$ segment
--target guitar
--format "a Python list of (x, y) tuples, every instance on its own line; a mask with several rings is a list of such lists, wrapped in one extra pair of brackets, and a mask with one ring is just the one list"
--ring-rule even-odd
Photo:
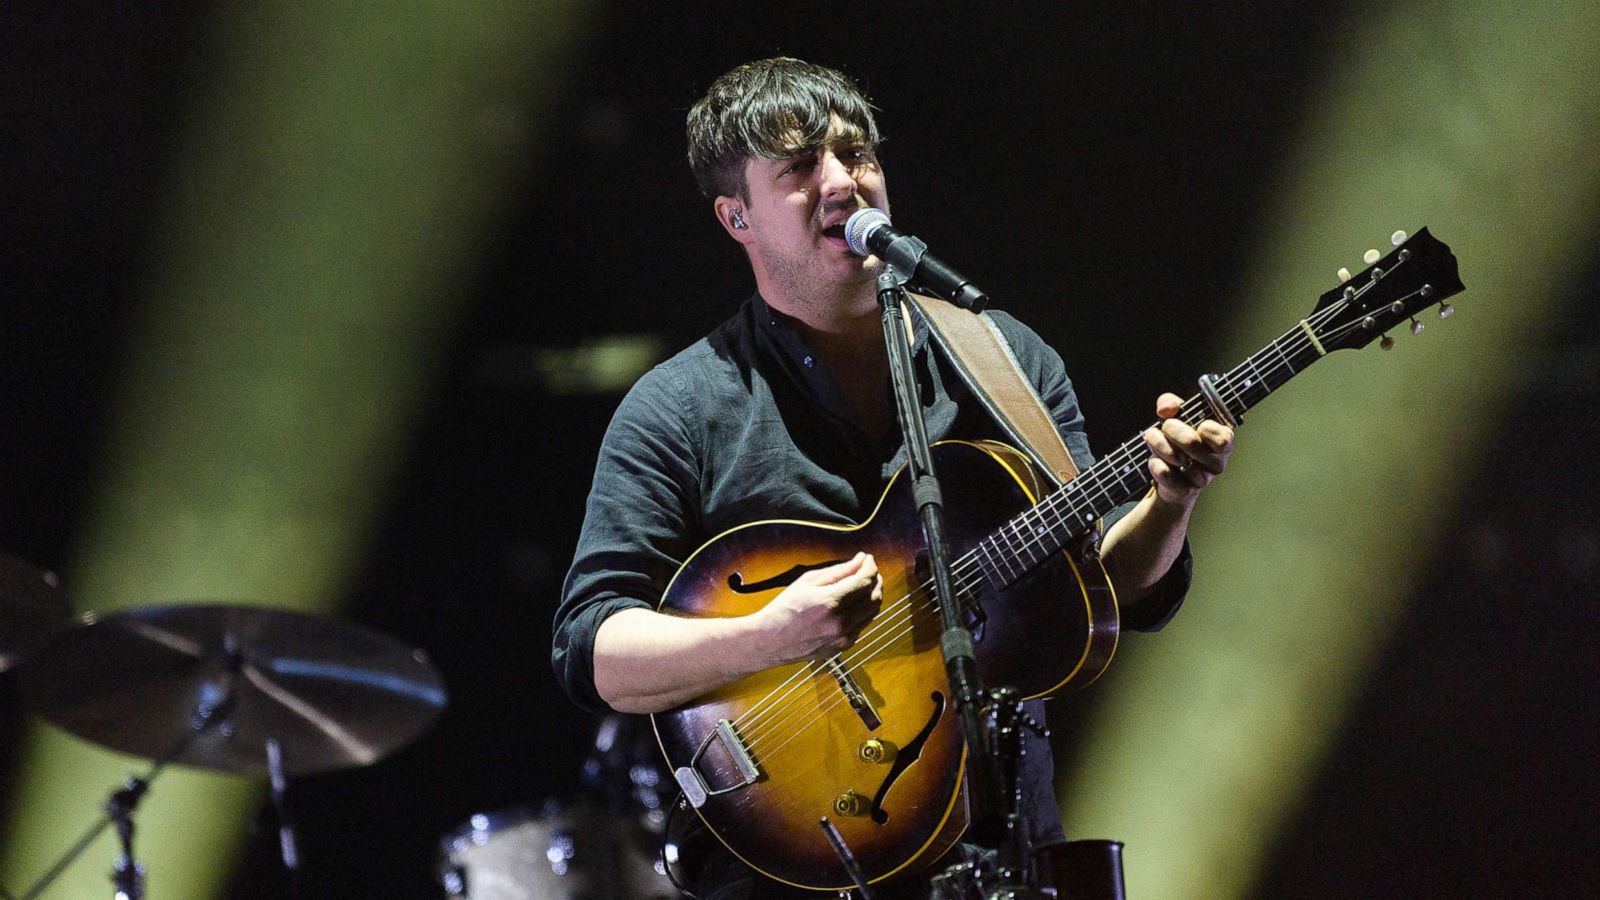
[[(716, 837), (746, 864), (772, 878), (802, 888), (837, 892), (854, 885), (818, 821), (828, 816), (870, 883), (926, 867), (953, 845), (967, 826), (964, 743), (948, 691), (939, 645), (940, 623), (913, 498), (903, 470), (892, 479), (872, 516), (856, 527), (775, 519), (731, 529), (700, 547), (674, 575), (659, 605), (664, 613), (700, 617), (740, 616), (756, 611), (805, 571), (841, 562), (863, 549), (875, 555), (884, 584), (882, 607), (851, 647), (832, 657), (777, 667), (739, 680), (651, 719), (663, 752), (690, 804)], [(1118, 615), (1114, 591), (1097, 559), (1076, 549), (1101, 517), (1149, 489), (1148, 448), (1138, 435), (1053, 492), (1021, 452), (994, 442), (942, 442), (934, 447), (935, 469), (941, 474), (959, 609), (974, 632), (979, 673), (986, 684), (1014, 686), (1030, 699), (1089, 684), (1107, 668), (1117, 645)], [(1442, 317), (1454, 311), (1444, 300), (1463, 290), (1453, 253), (1423, 229), (1344, 284), (1322, 295), (1311, 314), (1224, 375), (1205, 375), (1178, 415), (1193, 426), (1207, 417), (1234, 424), (1266, 396), (1332, 350), (1363, 347), (1397, 324), (1438, 303)]]

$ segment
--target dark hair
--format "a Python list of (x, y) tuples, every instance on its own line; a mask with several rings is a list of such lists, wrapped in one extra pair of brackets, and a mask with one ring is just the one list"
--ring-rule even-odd
[(749, 197), (744, 164), (755, 156), (778, 160), (821, 146), (827, 138), (834, 115), (843, 123), (845, 138), (875, 148), (881, 139), (868, 100), (854, 82), (836, 70), (791, 58), (779, 57), (743, 64), (719, 77), (690, 111), (687, 118), (688, 160), (699, 189), (708, 199), (723, 196)]

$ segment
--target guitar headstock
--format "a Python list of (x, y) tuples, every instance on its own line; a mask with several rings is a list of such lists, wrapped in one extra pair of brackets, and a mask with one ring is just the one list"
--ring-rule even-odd
[[(1348, 278), (1345, 271), (1339, 272), (1344, 284), (1323, 294), (1306, 323), (1314, 332), (1323, 350), (1363, 347), (1401, 322), (1411, 318), (1413, 334), (1423, 329), (1415, 317), (1431, 306), (1440, 305), (1440, 318), (1451, 316), (1454, 308), (1443, 301), (1465, 289), (1459, 277), (1457, 260), (1449, 247), (1433, 237), (1425, 227), (1408, 239), (1398, 231), (1393, 240), (1397, 245), (1387, 256), (1374, 260), (1375, 251), (1369, 251), (1368, 268)], [(1391, 338), (1384, 337), (1385, 350), (1392, 344)]]

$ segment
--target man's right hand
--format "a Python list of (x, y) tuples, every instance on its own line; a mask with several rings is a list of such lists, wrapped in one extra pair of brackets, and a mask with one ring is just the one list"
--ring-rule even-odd
[(883, 583), (874, 558), (867, 553), (858, 553), (849, 560), (829, 567), (807, 571), (760, 610), (750, 615), (749, 623), (759, 634), (773, 665), (834, 655), (850, 646), (865, 626), (878, 612), (882, 602)]

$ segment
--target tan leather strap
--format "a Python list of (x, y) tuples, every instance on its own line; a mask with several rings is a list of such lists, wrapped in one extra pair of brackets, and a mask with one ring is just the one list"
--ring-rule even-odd
[(930, 327), (930, 332), (967, 386), (1009, 435), (1058, 486), (1077, 476), (1078, 470), (1047, 408), (1023, 372), (1003, 335), (987, 316), (975, 314), (938, 299), (907, 294)]

